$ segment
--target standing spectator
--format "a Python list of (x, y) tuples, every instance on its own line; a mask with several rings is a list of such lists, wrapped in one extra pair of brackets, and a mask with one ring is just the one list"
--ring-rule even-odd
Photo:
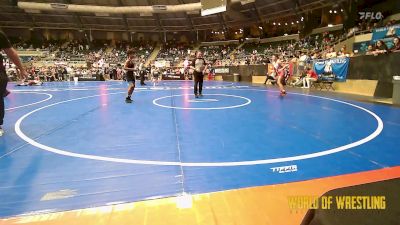
[(190, 63), (187, 57), (186, 57), (183, 63), (184, 69), (184, 73), (183, 73), (186, 81), (187, 80), (189, 79), (189, 73)]
[(140, 85), (147, 85), (144, 83), (145, 77), (145, 66), (144, 62), (145, 63), (144, 59), (140, 59), (140, 62), (138, 67), (140, 78)]
[(298, 70), (300, 75), (304, 70), (306, 66), (306, 64), (308, 60), (308, 56), (303, 52), (302, 52), (299, 58), (298, 65)]
[[(19, 70), (20, 78), (26, 79), (28, 76), (27, 72), (25, 70), (22, 65), (21, 61), (17, 53), (13, 47), (11, 45), (6, 35), (1, 31), (0, 32), (0, 50), (3, 50), (6, 54), (16, 66)], [(0, 136), (4, 135), (4, 131), (2, 128), (5, 111), (4, 100), (4, 96), (8, 95), (9, 92), (7, 91), (6, 86), (7, 88), (8, 79), (3, 61), (3, 57), (0, 53)]]
[(123, 76), (123, 72), (121, 68), (120, 69), (120, 65), (119, 64), (117, 69), (117, 73), (116, 77), (117, 75), (117, 80), (121, 80)]
[(110, 75), (110, 78), (113, 80), (117, 80), (117, 70), (114, 66)]

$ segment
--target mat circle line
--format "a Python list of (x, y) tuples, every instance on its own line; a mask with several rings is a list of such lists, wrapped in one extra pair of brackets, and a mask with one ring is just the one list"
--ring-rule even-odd
[(49, 100), (54, 96), (52, 95), (47, 93), (33, 92), (12, 92), (12, 94), (36, 94), (45, 95), (49, 96), (45, 99), (35, 102), (19, 106), (8, 108), (4, 110), (7, 111), (8, 111), (21, 108), (30, 106), (38, 104), (45, 102)]
[[(221, 107), (211, 107), (205, 108), (185, 107), (169, 106), (158, 103), (156, 102), (162, 99), (174, 97), (185, 96), (194, 96), (194, 94), (183, 94), (181, 95), (173, 95), (161, 97), (153, 100), (153, 104), (160, 107), (172, 109), (194, 110), (216, 110), (229, 109), (242, 107), (250, 104), (251, 102), (252, 101), (248, 98), (241, 96), (234, 95), (220, 94), (206, 94), (203, 96), (223, 96), (236, 98), (240, 98), (246, 100), (246, 102), (242, 104), (229, 106)], [(200, 100), (202, 99), (200, 98), (199, 98)]]
[[(288, 93), (290, 94), (318, 98), (332, 101), (348, 105), (366, 112), (374, 117), (377, 122), (377, 126), (376, 130), (366, 137), (354, 142), (334, 148), (313, 153), (279, 158), (245, 161), (221, 162), (184, 162), (166, 161), (144, 160), (127, 159), (108, 157), (86, 154), (74, 153), (44, 145), (35, 141), (24, 134), (21, 129), (21, 122), (30, 115), (36, 112), (49, 107), (60, 104), (79, 100), (91, 98), (108, 95), (120, 94), (126, 92), (117, 92), (115, 93), (102, 94), (83, 97), (57, 102), (31, 111), (19, 118), (15, 124), (15, 131), (20, 138), (32, 145), (43, 150), (66, 156), (87, 159), (111, 162), (120, 163), (150, 165), (171, 166), (194, 167), (221, 167), (244, 166), (278, 163), (294, 161), (315, 158), (340, 152), (366, 143), (377, 137), (382, 131), (384, 127), (381, 118), (371, 111), (360, 106), (347, 102), (330, 98), (312, 95), (308, 95), (299, 93)], [(250, 90), (272, 92), (276, 93), (277, 91), (254, 89), (231, 89), (234, 90)], [(157, 91), (155, 90), (143, 90), (137, 92), (148, 91)]]

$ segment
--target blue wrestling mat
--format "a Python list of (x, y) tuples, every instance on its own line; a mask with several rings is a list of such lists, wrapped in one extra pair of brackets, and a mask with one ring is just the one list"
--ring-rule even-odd
[(400, 165), (399, 149), (400, 109), (386, 105), (358, 102), (346, 99), (303, 93), (299, 90), (289, 91), (287, 96), (281, 98), (277, 89), (222, 82), (205, 82), (204, 97), (194, 98), (191, 81), (166, 81), (154, 86), (139, 86), (135, 91), (132, 104), (125, 104), (127, 82), (111, 82), (47, 83), (39, 87), (16, 87), (11, 83), (8, 88), (13, 92), (5, 99), (6, 113), (4, 129), (6, 133), (0, 140), (0, 218), (30, 213), (60, 211), (179, 195), (183, 193), (195, 194), (256, 186), (285, 183), (390, 167)]

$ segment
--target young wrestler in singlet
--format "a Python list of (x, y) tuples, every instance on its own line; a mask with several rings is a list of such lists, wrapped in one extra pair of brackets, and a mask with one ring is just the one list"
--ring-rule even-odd
[(133, 50), (128, 50), (127, 55), (128, 55), (128, 59), (126, 60), (124, 69), (127, 71), (126, 76), (127, 81), (129, 84), (128, 91), (126, 99), (125, 98), (126, 103), (132, 103), (132, 101), (131, 97), (135, 88), (135, 80), (134, 69), (135, 65), (133, 61), (134, 55), (134, 54)]
[(286, 95), (286, 92), (284, 88), (285, 83), (284, 79), (285, 79), (284, 75), (285, 75), (284, 71), (285, 67), (282, 63), (278, 58), (277, 55), (273, 55), (272, 58), (271, 62), (274, 68), (274, 69), (276, 76), (275, 76), (282, 96)]

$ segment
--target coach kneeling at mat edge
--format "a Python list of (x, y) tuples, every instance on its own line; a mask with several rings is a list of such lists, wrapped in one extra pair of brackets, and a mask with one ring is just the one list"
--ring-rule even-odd
[(196, 53), (196, 57), (192, 62), (191, 68), (195, 71), (193, 72), (194, 82), (194, 94), (197, 99), (200, 96), (202, 96), (202, 89), (203, 85), (204, 73), (207, 68), (207, 65), (203, 57), (202, 56), (202, 51), (201, 53), (200, 51)]

